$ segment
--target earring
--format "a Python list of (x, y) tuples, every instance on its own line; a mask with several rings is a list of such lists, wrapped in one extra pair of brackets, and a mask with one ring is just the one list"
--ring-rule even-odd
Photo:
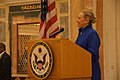
[(86, 21), (85, 23), (87, 23)]

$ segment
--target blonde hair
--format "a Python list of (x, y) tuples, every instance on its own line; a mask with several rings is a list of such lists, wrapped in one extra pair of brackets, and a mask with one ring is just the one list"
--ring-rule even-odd
[(88, 19), (87, 18), (89, 19), (89, 23), (95, 23), (97, 21), (96, 17), (95, 17), (92, 9), (90, 8), (85, 8), (87, 9), (82, 10), (83, 15), (84, 13), (84, 18)]

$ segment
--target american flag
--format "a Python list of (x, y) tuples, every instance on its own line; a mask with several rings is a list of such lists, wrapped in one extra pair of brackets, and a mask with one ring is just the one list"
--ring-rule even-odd
[(45, 38), (49, 38), (49, 35), (53, 33), (54, 33), (59, 30), (59, 28), (57, 22), (57, 16), (55, 6), (55, 0), (41, 0), (41, 14), (40, 29), (40, 37), (41, 39)]

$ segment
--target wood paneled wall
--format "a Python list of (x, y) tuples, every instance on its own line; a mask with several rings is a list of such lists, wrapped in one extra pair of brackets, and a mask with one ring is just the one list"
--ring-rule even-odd
[(116, 24), (117, 26), (116, 31), (117, 29), (116, 33), (117, 31), (116, 37), (117, 35), (117, 79), (120, 80), (120, 9), (119, 11), (120, 7), (120, 0), (116, 0), (116, 14), (117, 20)]
[(103, 6), (104, 11), (103, 14), (103, 28), (104, 32), (103, 30), (104, 50), (104, 74), (105, 78), (103, 79), (108, 80), (120, 80), (120, 57), (119, 59), (120, 55), (120, 9), (119, 11), (120, 7), (120, 0), (104, 0), (103, 3), (104, 3)]

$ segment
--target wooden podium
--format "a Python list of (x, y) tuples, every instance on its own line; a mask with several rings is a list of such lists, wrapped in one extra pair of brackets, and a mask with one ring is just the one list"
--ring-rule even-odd
[[(81, 48), (77, 45), (71, 41), (67, 39), (58, 39), (54, 38), (52, 39), (43, 39), (39, 40), (40, 41), (43, 41), (47, 43), (50, 47), (52, 51), (53, 59), (53, 66), (49, 75), (45, 80), (91, 80), (92, 73), (91, 58), (91, 54), (89, 53), (85, 50)], [(28, 69), (28, 73), (30, 77), (30, 80), (42, 80), (40, 79), (35, 78), (31, 72), (30, 67), (29, 61), (28, 59)], [(28, 44), (28, 56), (30, 52), (30, 50), (32, 45), (37, 41), (38, 41), (38, 40), (34, 40), (36, 41), (30, 41)], [(28, 58), (29, 59), (29, 55), (28, 57)]]

